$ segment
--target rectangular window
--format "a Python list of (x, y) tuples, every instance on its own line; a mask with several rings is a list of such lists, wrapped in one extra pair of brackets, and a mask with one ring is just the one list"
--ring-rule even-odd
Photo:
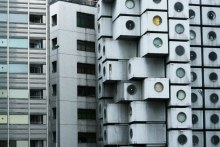
[(56, 14), (52, 16), (52, 26), (56, 26), (57, 24), (57, 14)]
[(28, 65), (26, 64), (10, 64), (9, 67), (9, 73), (28, 73)]
[(56, 108), (52, 108), (53, 119), (56, 119)]
[(77, 89), (77, 93), (78, 91), (77, 95), (79, 96), (94, 97), (96, 96), (96, 88), (95, 87), (87, 86), (78, 86)]
[(9, 123), (12, 124), (28, 124), (29, 120), (28, 122), (28, 115), (10, 115), (9, 118)]
[(5, 13), (0, 13), (0, 22), (6, 22), (7, 20), (7, 14)]
[(8, 147), (8, 143), (7, 140), (0, 140), (0, 147)]
[(30, 89), (30, 98), (33, 99), (43, 99), (43, 90), (41, 89)]
[(26, 14), (15, 14), (11, 13), (10, 15), (9, 13), (9, 21), (13, 23), (28, 23), (28, 15)]
[(9, 92), (10, 98), (19, 99), (28, 99), (28, 90), (24, 89), (10, 89)]
[(56, 73), (57, 71), (57, 61), (53, 61), (52, 64), (52, 73)]
[(55, 84), (53, 85), (52, 86), (52, 95), (55, 96), (57, 95), (57, 85)]
[(13, 38), (10, 38), (9, 41), (9, 47), (12, 48), (28, 48), (28, 39)]
[(92, 29), (94, 29), (95, 23), (94, 19), (94, 15), (85, 13), (77, 12), (77, 27), (87, 28)]
[(77, 41), (77, 50), (82, 51), (91, 52), (95, 52), (95, 42), (86, 41), (78, 40)]
[(40, 15), (30, 14), (30, 18), (28, 19), (30, 19), (30, 23), (43, 23), (43, 15)]
[(96, 143), (96, 133), (89, 133), (79, 132), (78, 135), (78, 143)]
[(95, 75), (95, 64), (89, 64), (81, 63), (77, 63), (77, 73), (84, 74), (90, 74)]
[(37, 48), (38, 49), (43, 48), (43, 40), (41, 39), (31, 39), (30, 42), (30, 48)]
[(43, 115), (30, 115), (30, 124), (43, 124)]
[(21, 140), (18, 141), (17, 139), (16, 143), (16, 147), (28, 147), (28, 141), (19, 141)]
[(53, 132), (53, 142), (56, 143), (56, 132)]
[(78, 119), (93, 120), (97, 119), (96, 118), (96, 110), (94, 109), (78, 109)]
[(57, 40), (57, 38), (53, 38), (52, 41), (52, 49), (57, 49), (59, 47), (57, 43), (58, 43)]
[(41, 140), (30, 140), (30, 147), (43, 147), (43, 141)]
[(41, 74), (43, 73), (43, 65), (41, 64), (30, 64), (30, 73)]

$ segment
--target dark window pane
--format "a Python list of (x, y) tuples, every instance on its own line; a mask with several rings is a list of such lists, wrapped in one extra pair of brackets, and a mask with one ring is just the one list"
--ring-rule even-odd
[(83, 133), (79, 132), (78, 135), (78, 143), (96, 143), (96, 133)]
[(94, 29), (94, 15), (90, 14), (83, 13), (79, 12), (77, 12), (77, 27), (87, 28), (92, 29)]

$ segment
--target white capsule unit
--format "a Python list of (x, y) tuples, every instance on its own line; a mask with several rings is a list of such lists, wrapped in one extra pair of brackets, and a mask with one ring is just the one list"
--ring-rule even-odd
[(112, 19), (113, 21), (118, 17), (121, 15), (140, 15), (140, 0), (115, 0), (112, 6)]
[(167, 114), (168, 112), (167, 117), (168, 115), (167, 125), (168, 129), (185, 129), (189, 128), (188, 129), (192, 128), (192, 112), (191, 108), (169, 108)]
[(200, 15), (201, 15), (200, 11), (200, 7), (198, 6), (189, 6), (189, 18), (190, 24), (196, 25), (200, 25), (201, 21), (200, 23)]
[(140, 40), (139, 45), (140, 56), (142, 57), (147, 56), (151, 57), (160, 56), (164, 56), (168, 54), (168, 34), (152, 33), (148, 33), (144, 35), (143, 35)]
[(140, 81), (121, 81), (117, 83), (117, 87), (114, 96), (114, 101), (117, 102), (124, 102), (122, 101), (126, 102), (127, 100), (127, 102), (131, 101), (140, 100), (142, 99), (142, 82)]
[(190, 45), (202, 45), (201, 42), (201, 28), (196, 26), (190, 26), (190, 32), (189, 30), (190, 38)]
[(203, 94), (202, 89), (192, 89), (191, 92), (191, 107), (194, 108), (203, 108), (203, 102), (204, 92)]
[(167, 65), (166, 76), (167, 77), (170, 79), (170, 83), (173, 84), (189, 84), (191, 82), (190, 69), (190, 64), (183, 64), (171, 63)]
[(174, 85), (176, 86), (170, 86), (170, 99), (168, 105), (169, 106), (191, 106), (191, 87), (187, 85), (188, 86), (178, 86)]
[(176, 20), (173, 19), (169, 20), (169, 39), (176, 40), (188, 40), (190, 39), (189, 32), (189, 21), (187, 20)]
[[(113, 22), (113, 39), (128, 39), (139, 38), (140, 36), (140, 17), (134, 16), (120, 16)], [(112, 31), (112, 30), (108, 30), (111, 31)]]
[(202, 21), (203, 25), (209, 25), (213, 26), (218, 25), (220, 24), (220, 8), (218, 7), (202, 7)]
[(201, 47), (191, 47), (190, 50), (190, 57), (191, 63), (190, 61), (191, 65), (192, 66), (202, 66), (202, 52)]
[(127, 80), (127, 61), (105, 61), (107, 62), (103, 63), (102, 74), (103, 74), (102, 76), (103, 82), (112, 82), (122, 80)]
[(219, 67), (220, 65), (220, 59), (219, 61), (220, 54), (220, 50), (217, 48), (205, 48), (204, 47), (203, 52), (204, 66), (215, 67)]
[(191, 87), (202, 87), (202, 69), (200, 68), (191, 68)]
[(210, 90), (206, 89), (205, 92), (205, 108), (211, 108), (209, 109), (214, 108), (219, 109), (220, 107), (220, 91), (218, 90)]
[(168, 0), (168, 10), (169, 14), (168, 12), (170, 18), (183, 18), (188, 19), (189, 17), (189, 0), (183, 0), (185, 1), (179, 0)]
[(116, 89), (112, 87), (112, 84), (105, 83), (104, 84), (102, 80), (99, 80), (98, 83), (97, 91), (99, 92), (97, 92), (98, 96), (99, 99), (108, 98), (113, 98), (114, 94), (113, 96), (113, 93)]
[(147, 0), (149, 1), (144, 0), (140, 0), (141, 14), (148, 10), (153, 10), (160, 11), (167, 10), (167, 0)]
[(173, 131), (168, 131), (168, 143), (167, 147), (192, 147), (192, 131), (190, 130), (171, 130)]
[(168, 32), (168, 23), (167, 12), (151, 11), (147, 11), (141, 15), (141, 35), (142, 35), (148, 32)]
[(166, 113), (165, 103), (158, 102), (142, 101), (134, 101), (130, 103), (129, 110), (129, 123), (136, 123), (140, 122), (153, 123), (165, 123), (166, 119), (166, 116), (165, 111)]
[(106, 37), (112, 37), (113, 33), (112, 35), (112, 23), (111, 18), (107, 17), (103, 17), (98, 20), (97, 29), (97, 37), (98, 39)]
[[(145, 144), (149, 146), (162, 146), (166, 144), (166, 125), (164, 124), (132, 124), (130, 125), (129, 126), (129, 144)], [(149, 132), (151, 133), (146, 133)]]
[(204, 133), (199, 131), (195, 131), (191, 132), (193, 133), (192, 139), (193, 145), (193, 147), (204, 147)]
[(145, 80), (144, 78), (143, 84), (143, 88), (142, 86), (143, 92), (143, 99), (146, 100), (165, 100), (169, 99), (169, 79), (167, 78), (146, 78)]
[(206, 147), (216, 147), (220, 146), (220, 131), (206, 131)]
[(128, 104), (107, 104), (106, 107), (103, 108), (103, 124), (119, 124), (124, 123), (124, 124), (128, 123)]
[(201, 3), (203, 5), (218, 5), (219, 6), (220, 5), (220, 1), (218, 0), (202, 0)]
[(128, 137), (129, 139), (128, 133), (129, 135), (128, 130), (128, 125), (108, 125), (103, 127), (104, 131), (103, 144), (106, 145), (124, 145), (128, 144)]
[(206, 124), (205, 128), (208, 129), (212, 129), (217, 130), (215, 129), (220, 129), (220, 119), (219, 121), (220, 114), (220, 110), (206, 110), (205, 113), (205, 124)]
[(103, 119), (103, 109), (106, 108), (107, 104), (109, 104), (113, 103), (113, 99), (100, 99), (98, 102), (98, 115), (99, 119)]
[(220, 28), (208, 27), (203, 27), (203, 45), (206, 46), (220, 46), (220, 41), (219, 43), (220, 34), (219, 36), (220, 32)]
[(204, 71), (204, 83), (205, 87), (220, 87), (220, 76), (219, 78), (220, 69), (211, 69), (205, 68)]
[(112, 15), (112, 7), (109, 3), (105, 3), (101, 0), (99, 0), (97, 3), (97, 10), (98, 16), (97, 14), (97, 19), (100, 19), (100, 17), (111, 17)]
[(192, 126), (193, 130), (203, 129), (204, 125), (203, 127), (203, 111), (201, 110), (193, 110), (192, 113)]
[[(128, 79), (141, 79), (149, 77), (158, 77), (162, 78), (165, 77), (165, 73), (164, 60), (162, 60), (159, 58), (142, 58), (134, 57), (129, 60), (127, 65), (128, 71)], [(158, 68), (155, 68), (156, 67)]]
[(169, 44), (169, 54), (167, 60), (167, 62), (190, 62), (190, 43), (189, 41), (185, 42), (170, 41)]

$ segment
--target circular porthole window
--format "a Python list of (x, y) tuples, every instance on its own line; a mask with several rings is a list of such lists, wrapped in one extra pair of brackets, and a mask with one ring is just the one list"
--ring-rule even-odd
[(185, 70), (182, 68), (178, 68), (176, 71), (176, 73), (177, 77), (182, 78), (185, 76)]
[(214, 41), (215, 40), (217, 36), (215, 32), (214, 31), (210, 31), (208, 34), (208, 38), (210, 41)]
[(126, 28), (129, 30), (133, 30), (135, 26), (135, 24), (132, 20), (128, 20), (126, 23)]
[(209, 75), (209, 79), (213, 82), (216, 82), (218, 79), (218, 75), (214, 72), (213, 72)]
[(191, 30), (190, 31), (190, 40), (194, 40), (196, 38), (196, 34), (195, 31)]
[(210, 119), (213, 124), (217, 124), (219, 121), (219, 116), (217, 114), (213, 114), (210, 118)]
[(105, 55), (105, 46), (103, 46), (103, 55)]
[(191, 82), (192, 82), (196, 81), (197, 77), (197, 74), (195, 72), (191, 72)]
[(177, 98), (180, 100), (184, 100), (186, 98), (186, 94), (185, 91), (181, 90), (180, 89), (177, 93)]
[(176, 33), (181, 34), (185, 31), (185, 29), (183, 25), (181, 24), (177, 24), (175, 27), (175, 29)]
[(162, 92), (164, 88), (163, 84), (159, 82), (157, 82), (154, 86), (155, 91), (158, 92)]
[(99, 114), (101, 114), (101, 104), (99, 104)]
[(99, 64), (98, 70), (99, 68), (99, 74), (101, 71), (101, 65)]
[(187, 118), (186, 114), (182, 112), (180, 112), (179, 114), (178, 112), (177, 119), (180, 123), (181, 123), (185, 122)]
[(154, 16), (153, 19), (153, 23), (157, 26), (159, 26), (162, 22), (162, 18), (161, 17), (157, 15), (158, 16)]
[(131, 128), (130, 131), (130, 138), (133, 138), (133, 132)]
[(159, 4), (161, 1), (162, 0), (153, 0), (154, 3)]
[(216, 15), (214, 11), (210, 11), (207, 13), (207, 17), (211, 20), (214, 20), (216, 17)]
[(101, 86), (99, 84), (99, 93), (101, 93)]
[(103, 74), (105, 77), (106, 72), (106, 68), (104, 66), (103, 70)]
[(126, 0), (125, 4), (128, 9), (133, 9), (135, 7), (135, 3), (134, 0)]
[(178, 2), (174, 4), (174, 7), (175, 11), (180, 12), (182, 12), (184, 8), (183, 4), (180, 2)]
[(127, 92), (131, 95), (134, 95), (137, 91), (137, 90), (136, 86), (132, 84), (131, 86), (130, 84), (127, 88)]
[(211, 61), (215, 61), (217, 58), (217, 54), (214, 52), (210, 52), (209, 54), (209, 58)]
[(219, 98), (217, 94), (216, 93), (212, 93), (210, 96), (210, 101), (215, 104), (216, 103), (219, 101)]
[(106, 113), (106, 109), (104, 109), (104, 117), (105, 119), (107, 114)]
[(179, 135), (178, 138), (178, 140), (179, 144), (183, 145), (187, 143), (187, 137), (186, 136), (182, 134), (183, 135)]
[(107, 134), (105, 129), (104, 134), (104, 138), (106, 141), (107, 137)]
[(99, 14), (100, 10), (100, 5), (98, 3), (97, 7), (97, 11)]
[(185, 52), (185, 48), (182, 46), (180, 45), (176, 47), (175, 50), (175, 51), (178, 56), (182, 56)]
[(129, 115), (132, 116), (132, 107), (130, 105), (129, 110)]
[(193, 145), (197, 145), (199, 142), (199, 138), (195, 135), (193, 135)]
[(190, 60), (192, 61), (196, 59), (197, 58), (197, 54), (193, 51), (190, 51)]
[(190, 19), (194, 19), (195, 18), (195, 14), (194, 10), (190, 9), (189, 12), (189, 17)]
[(198, 100), (198, 96), (194, 93), (191, 93), (191, 102), (194, 103)]
[(131, 73), (131, 64), (129, 62), (128, 69), (129, 73)]
[(153, 41), (154, 46), (158, 48), (159, 48), (163, 45), (163, 41), (159, 38), (155, 38)]
[(101, 50), (101, 45), (99, 43), (98, 47), (98, 51), (100, 54)]
[(215, 145), (218, 145), (220, 141), (219, 137), (216, 135), (215, 135), (211, 137), (211, 143)]
[(192, 124), (196, 124), (198, 121), (198, 116), (194, 114), (192, 114)]
[(98, 33), (100, 33), (100, 24), (98, 24)]

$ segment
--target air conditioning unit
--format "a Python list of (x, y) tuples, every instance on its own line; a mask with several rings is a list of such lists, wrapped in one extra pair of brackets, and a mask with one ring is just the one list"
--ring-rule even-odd
[(170, 83), (173, 84), (189, 84), (191, 82), (190, 69), (190, 64), (181, 64), (171, 63), (167, 65), (166, 76), (166, 77), (170, 79)]
[(128, 144), (129, 140), (128, 142), (129, 135), (128, 137), (129, 134), (128, 129), (129, 131), (129, 126), (127, 125), (106, 125), (108, 126), (104, 126), (104, 135), (103, 144), (106, 145), (124, 145)]
[(203, 116), (203, 111), (201, 110), (193, 110), (192, 113), (192, 129), (195, 130), (202, 130), (204, 126), (203, 125), (203, 119), (204, 121)]
[(192, 140), (193, 144), (193, 147), (204, 147), (205, 146), (204, 143), (204, 133), (200, 131), (193, 131), (192, 134), (193, 132)]
[(188, 40), (190, 39), (189, 28), (189, 21), (187, 20), (176, 20), (173, 19), (169, 20), (169, 39), (176, 40)]
[(114, 21), (118, 16), (125, 15), (140, 15), (140, 0), (116, 0), (112, 6), (112, 20)]
[(167, 147), (192, 147), (192, 130), (171, 130), (173, 131), (168, 131), (168, 140)]
[(194, 26), (190, 26), (190, 32), (189, 30), (190, 34), (189, 32), (190, 36), (190, 45), (201, 45), (199, 46), (203, 45), (201, 43), (201, 31), (200, 27)]
[(220, 12), (220, 8), (218, 7), (202, 7), (202, 21), (203, 25), (208, 25), (215, 26), (220, 24), (220, 14), (219, 16)]
[(128, 106), (130, 105), (126, 104), (107, 104), (106, 107), (103, 108), (103, 124), (120, 124), (118, 123), (123, 124), (121, 123), (125, 124), (128, 123)]
[(203, 89), (191, 89), (191, 103), (192, 101), (191, 106), (193, 108), (203, 108), (203, 102), (204, 94), (202, 90)]
[(206, 131), (206, 145), (204, 146), (209, 147), (218, 147), (220, 144), (220, 131)]
[(168, 111), (168, 115), (167, 113), (168, 118), (167, 123), (168, 129), (185, 129), (190, 128), (188, 129), (192, 128), (192, 112), (191, 108), (169, 108)]
[(114, 97), (115, 102), (121, 102), (125, 101), (126, 102), (130, 101), (141, 100), (142, 98), (142, 82), (138, 81), (121, 81), (117, 83), (117, 86)]
[(113, 94), (116, 89), (112, 87), (114, 84), (103, 83), (103, 81), (101, 80), (99, 80), (98, 83), (97, 91), (99, 92), (97, 92), (98, 96), (99, 99), (106, 98), (113, 98), (114, 95)]
[(190, 54), (191, 66), (202, 66), (202, 56), (201, 52), (201, 50), (202, 52), (201, 47), (190, 47)]
[(97, 3), (97, 12), (98, 14), (97, 18), (100, 19), (100, 17), (111, 17), (112, 15), (112, 8), (111, 4), (107, 3), (102, 2), (104, 1), (99, 0)]
[(146, 100), (165, 100), (169, 99), (169, 79), (167, 78), (148, 78), (144, 79), (142, 88), (143, 94), (143, 99)]
[(6, 67), (8, 67), (7, 64), (0, 64), (0, 73), (7, 73), (8, 68)]
[(191, 68), (191, 87), (202, 87), (202, 69), (200, 68)]
[(216, 48), (205, 48), (204, 47), (203, 52), (204, 66), (217, 67), (219, 67), (220, 65), (220, 60), (217, 58), (220, 57), (220, 50)]
[(112, 104), (113, 103), (113, 99), (100, 99), (98, 102), (98, 115), (99, 119), (102, 119), (103, 117), (103, 110), (107, 105), (108, 104)]
[(214, 5), (217, 6), (215, 5), (219, 6), (220, 5), (220, 1), (218, 0), (202, 0), (201, 3), (203, 5)]
[(159, 56), (163, 56), (168, 54), (168, 34), (156, 33), (148, 33), (144, 35), (143, 35), (140, 40), (139, 45), (140, 55), (141, 57), (148, 56), (152, 57)]
[(162, 146), (166, 144), (166, 125), (164, 124), (130, 124), (129, 127), (129, 144), (136, 144), (134, 145), (141, 144), (146, 144), (148, 146)]
[(210, 90), (206, 89), (205, 92), (205, 108), (209, 108), (207, 109), (211, 108), (209, 109), (216, 108), (216, 109), (220, 108), (220, 91), (218, 90)]
[(129, 123), (136, 123), (140, 122), (153, 123), (165, 123), (166, 119), (166, 116), (165, 111), (166, 113), (165, 103), (161, 102), (157, 102), (143, 101), (134, 101), (130, 103), (129, 110)]
[(141, 16), (141, 35), (142, 35), (148, 32), (168, 32), (168, 23), (167, 12), (153, 11), (148, 11), (144, 12)]
[[(134, 16), (119, 16), (113, 23), (113, 39), (130, 39), (139, 38), (140, 36), (140, 17)], [(108, 31), (112, 31), (111, 29)]]
[(200, 16), (201, 18), (200, 14), (201, 16), (200, 10), (200, 6), (189, 6), (189, 18), (190, 24), (196, 25), (200, 25)]
[(189, 0), (179, 1), (181, 0), (168, 0), (168, 11), (169, 17), (174, 18), (183, 18), (188, 19), (189, 17)]
[(169, 54), (167, 60), (167, 62), (190, 62), (190, 43), (189, 41), (185, 42), (170, 41), (169, 44)]
[(103, 75), (102, 74), (103, 82), (112, 82), (122, 80), (127, 80), (127, 61), (105, 61), (107, 62), (103, 63), (103, 67), (102, 71)]
[(102, 54), (103, 61), (110, 60), (127, 60), (133, 57), (136, 57), (137, 55), (137, 42), (135, 41), (117, 40), (114, 40), (109, 38), (104, 40), (106, 41), (103, 43)]
[(168, 104), (168, 106), (191, 106), (191, 87), (187, 85), (188, 86), (180, 86), (174, 85), (176, 86), (170, 86), (170, 91), (171, 95), (170, 96), (170, 100)]
[(167, 10), (167, 0), (147, 0), (149, 1), (144, 0), (140, 0), (141, 14), (148, 10), (153, 10), (160, 11)]
[[(128, 62), (128, 79), (143, 79), (149, 77), (158, 77), (162, 78), (165, 77), (165, 73), (164, 60), (157, 58), (145, 58), (133, 57), (135, 58), (131, 58)], [(158, 68), (155, 68), (156, 67)]]
[(203, 45), (206, 46), (220, 46), (220, 43), (218, 37), (219, 39), (220, 29), (220, 28), (208, 27), (204, 27), (203, 30)]
[(103, 38), (108, 38), (112, 37), (112, 19), (108, 17), (103, 17), (98, 20), (97, 29), (97, 37), (98, 39)]
[(214, 88), (220, 87), (220, 79), (219, 77), (220, 69), (211, 69), (205, 68), (204, 71), (204, 83), (205, 87), (216, 87)]
[(219, 121), (220, 114), (220, 110), (206, 110), (205, 113), (205, 126), (206, 124), (205, 128), (208, 129), (214, 129), (212, 130), (220, 129), (220, 119)]

